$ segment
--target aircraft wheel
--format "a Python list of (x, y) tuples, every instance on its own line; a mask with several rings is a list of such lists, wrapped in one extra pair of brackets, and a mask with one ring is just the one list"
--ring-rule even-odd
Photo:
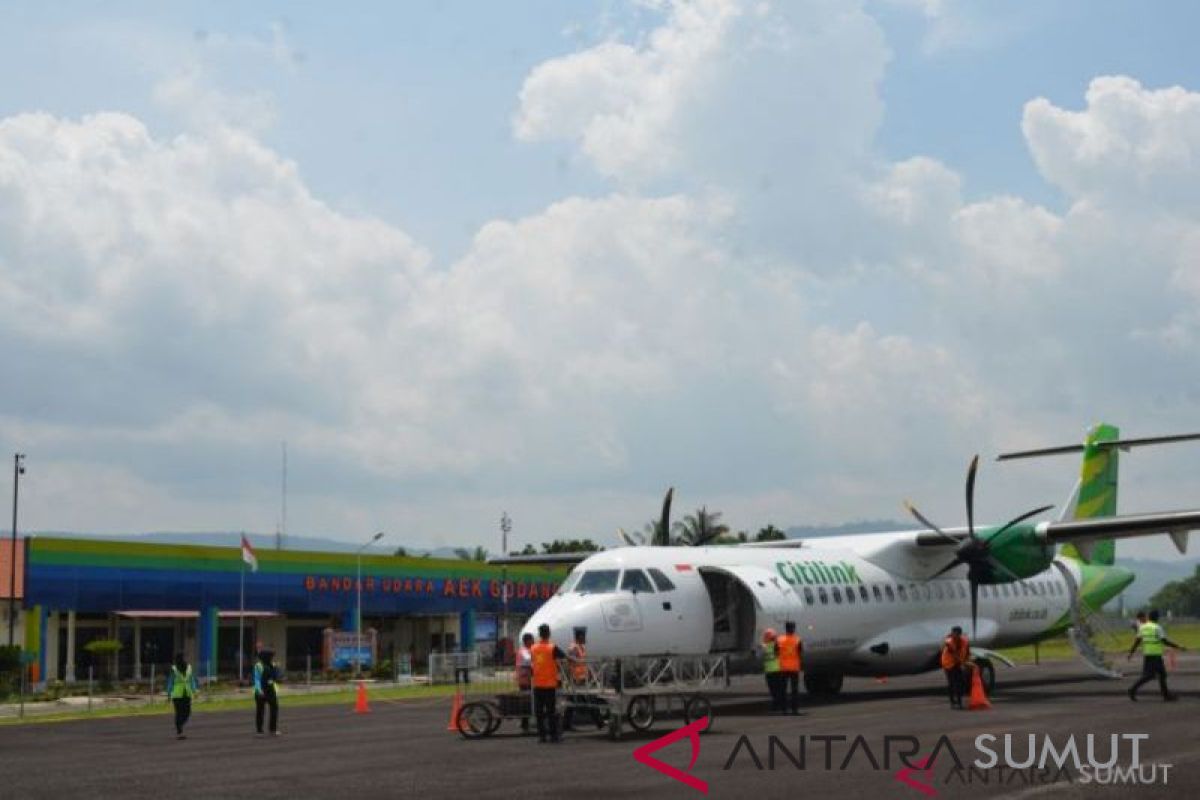
[(684, 707), (684, 711), (685, 723), (690, 724), (700, 719), (707, 718), (708, 722), (704, 727), (701, 732), (706, 732), (712, 727), (713, 721), (712, 703), (708, 698), (701, 695), (695, 695), (687, 700)]
[(655, 718), (655, 711), (652, 697), (639, 696), (631, 699), (628, 705), (626, 713), (626, 720), (632, 728), (638, 731), (647, 731), (652, 725)]
[(487, 703), (481, 702), (466, 703), (460, 710), (457, 719), (457, 726), (460, 733), (465, 739), (477, 739), (489, 735), (494, 731), (493, 722), (498, 721)]
[(807, 693), (814, 696), (825, 697), (832, 697), (840, 693), (843, 685), (843, 675), (839, 673), (830, 673), (826, 672), (814, 673), (805, 672), (804, 677), (804, 685)]
[(986, 694), (990, 697), (993, 693), (996, 680), (995, 668), (991, 661), (986, 658), (978, 658), (974, 661), (976, 668), (980, 670), (980, 675), (984, 688)]

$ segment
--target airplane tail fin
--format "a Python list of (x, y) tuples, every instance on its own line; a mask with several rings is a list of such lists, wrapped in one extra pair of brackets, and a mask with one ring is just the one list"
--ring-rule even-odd
[[(1102, 444), (1119, 441), (1119, 428), (1103, 423), (1096, 426), (1089, 432), (1085, 442), (1073, 518), (1078, 519), (1115, 516), (1117, 507), (1118, 483), (1119, 447)], [(1079, 545), (1068, 543), (1062, 547), (1061, 556), (1096, 565), (1109, 566), (1115, 564), (1115, 540), (1105, 539), (1089, 543), (1081, 549)]]
[[(1101, 423), (1092, 428), (1083, 444), (1001, 454), (997, 460), (1008, 460), (1078, 452), (1083, 453), (1080, 477), (1068, 509), (1068, 518), (1080, 519), (1112, 516), (1116, 514), (1117, 501), (1119, 452), (1135, 447), (1200, 439), (1199, 433), (1121, 440), (1117, 426)], [(1110, 539), (1064, 545), (1060, 555), (1092, 564), (1106, 566), (1115, 564), (1115, 542)]]

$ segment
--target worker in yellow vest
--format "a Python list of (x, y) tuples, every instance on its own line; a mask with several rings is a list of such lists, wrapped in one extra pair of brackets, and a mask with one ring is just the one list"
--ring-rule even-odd
[(794, 621), (785, 621), (785, 634), (777, 638), (776, 642), (780, 668), (781, 693), (786, 693), (789, 699), (788, 712), (794, 715), (799, 715), (799, 679), (801, 668), (801, 660), (802, 644), (800, 638), (795, 634), (796, 626)]
[(1152, 610), (1148, 616), (1139, 611), (1137, 635), (1126, 658), (1132, 657), (1140, 643), (1144, 656), (1142, 676), (1128, 691), (1131, 701), (1137, 701), (1137, 690), (1143, 685), (1157, 678), (1164, 701), (1174, 701), (1179, 698), (1169, 691), (1163, 659), (1164, 645), (1182, 651), (1186, 649), (1168, 639), (1162, 627), (1158, 622), (1159, 614), (1157, 610)]
[(561, 741), (556, 714), (556, 698), (559, 681), (559, 661), (565, 659), (565, 653), (552, 642), (549, 625), (543, 624), (538, 627), (539, 641), (531, 647), (533, 696), (537, 730), (540, 743)]
[(785, 696), (777, 644), (777, 635), (774, 629), (768, 628), (764, 630), (762, 639), (763, 653), (763, 669), (766, 682), (771, 701), (769, 714), (785, 714)]
[(167, 690), (167, 695), (171, 700), (174, 707), (174, 722), (177, 733), (177, 739), (186, 739), (183, 729), (190, 717), (192, 700), (198, 692), (198, 686), (191, 666), (186, 660), (183, 653), (178, 653), (168, 675)]

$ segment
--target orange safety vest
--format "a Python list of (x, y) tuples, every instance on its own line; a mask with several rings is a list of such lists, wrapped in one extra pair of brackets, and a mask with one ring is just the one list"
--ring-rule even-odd
[(946, 669), (954, 669), (963, 665), (967, 662), (969, 651), (968, 639), (964, 636), (960, 637), (956, 649), (953, 636), (947, 636), (944, 640), (941, 656), (941, 668)]
[(555, 647), (554, 643), (549, 641), (541, 641), (531, 646), (533, 687), (543, 689), (548, 688), (553, 689), (558, 687), (558, 671), (554, 655)]
[(801, 668), (801, 643), (799, 637), (793, 634), (785, 634), (777, 638), (776, 643), (779, 661), (779, 668), (781, 672), (799, 672)]
[(577, 643), (573, 643), (568, 649), (568, 653), (572, 658), (576, 660), (571, 663), (571, 674), (572, 680), (576, 683), (585, 683), (588, 677), (587, 663), (583, 663), (586, 658), (586, 649), (585, 645)]

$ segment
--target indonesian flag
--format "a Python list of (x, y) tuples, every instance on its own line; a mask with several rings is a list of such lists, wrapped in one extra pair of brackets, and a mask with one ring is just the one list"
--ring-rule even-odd
[(254, 550), (244, 534), (241, 535), (241, 551), (243, 561), (250, 566), (252, 572), (256, 572), (258, 568), (258, 562)]

